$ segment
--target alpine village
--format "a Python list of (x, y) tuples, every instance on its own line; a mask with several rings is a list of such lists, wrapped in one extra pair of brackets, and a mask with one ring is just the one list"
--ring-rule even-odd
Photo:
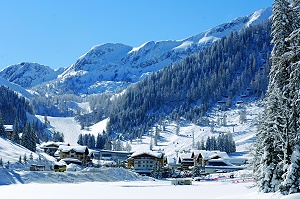
[[(148, 42), (136, 48), (122, 44), (108, 43), (95, 46), (77, 60), (70, 67), (55, 69), (36, 63), (24, 62), (8, 66), (0, 71), (0, 179), (0, 185), (15, 184), (17, 180), (25, 184), (39, 181), (28, 176), (43, 174), (60, 176), (50, 182), (60, 183), (63, 178), (68, 179), (69, 173), (80, 175), (90, 175), (91, 181), (103, 181), (104, 177), (99, 180), (101, 172), (118, 172), (125, 176), (134, 176), (140, 180), (169, 181), (169, 185), (191, 185), (198, 183), (223, 179), (232, 182), (250, 182), (262, 193), (278, 193), (283, 196), (300, 192), (300, 98), (300, 25), (299, 0), (274, 0), (272, 7), (259, 10), (247, 16), (238, 18), (183, 40)], [(8, 177), (16, 181), (4, 181), (4, 174)], [(114, 181), (107, 173), (107, 181)]]

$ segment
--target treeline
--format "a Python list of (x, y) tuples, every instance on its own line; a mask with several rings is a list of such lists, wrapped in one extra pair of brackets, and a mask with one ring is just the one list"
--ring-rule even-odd
[[(14, 142), (23, 146), (32, 151), (36, 151), (36, 143), (39, 143), (41, 141), (46, 141), (52, 138), (48, 134), (44, 132), (45, 125), (37, 120), (33, 121), (32, 122), (28, 120), (27, 115), (28, 114), (34, 115), (35, 113), (29, 101), (23, 97), (18, 95), (17, 93), (8, 88), (4, 86), (0, 86), (0, 136), (3, 138), (9, 138)], [(4, 125), (13, 125), (13, 131), (12, 135), (7, 134), (5, 130)]]
[(77, 142), (79, 145), (86, 146), (91, 149), (107, 150), (122, 151), (131, 151), (131, 145), (127, 142), (125, 146), (123, 144), (120, 139), (112, 139), (110, 135), (104, 131), (102, 133), (98, 133), (97, 135), (97, 139), (93, 134), (80, 134)]
[(84, 98), (71, 94), (63, 94), (65, 95), (49, 96), (44, 96), (40, 95), (30, 99), (30, 102), (34, 108), (36, 114), (40, 115), (44, 115), (56, 117), (71, 117), (82, 113), (83, 110), (79, 107), (78, 108), (78, 103), (83, 102)]
[(199, 150), (204, 150), (213, 151), (217, 150), (225, 152), (229, 154), (232, 153), (236, 152), (236, 146), (231, 133), (226, 133), (228, 134), (221, 133), (218, 137), (214, 136), (208, 136), (206, 142), (203, 139), (200, 143), (199, 140), (196, 144), (196, 149)]
[(203, 50), (198, 53), (188, 57), (179, 63), (171, 65), (160, 71), (153, 74), (142, 81), (131, 86), (123, 93), (113, 99), (110, 107), (109, 114), (108, 133), (119, 133), (123, 135), (125, 139), (129, 139), (140, 137), (161, 118), (167, 117), (175, 121), (183, 117), (189, 121), (197, 123), (205, 115), (206, 111), (226, 96), (230, 99), (244, 94), (247, 90), (251, 96), (259, 98), (264, 95), (267, 88), (269, 68), (269, 57), (271, 49), (270, 22), (266, 22), (258, 25), (243, 29), (240, 33), (234, 32), (218, 41), (211, 46)]

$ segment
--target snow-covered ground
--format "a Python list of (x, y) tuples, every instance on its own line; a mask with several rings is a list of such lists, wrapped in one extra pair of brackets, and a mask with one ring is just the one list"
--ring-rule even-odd
[[(9, 170), (0, 166), (0, 193), (7, 198), (28, 198), (33, 199), (42, 197), (44, 199), (62, 196), (73, 199), (87, 197), (103, 196), (113, 198), (117, 198), (129, 196), (133, 199), (142, 197), (161, 198), (165, 197), (170, 198), (185, 198), (188, 196), (216, 199), (233, 199), (237, 198), (250, 199), (291, 199), (300, 198), (299, 194), (287, 196), (283, 196), (279, 193), (260, 193), (254, 184), (250, 171), (242, 171), (243, 173), (237, 172), (234, 179), (222, 178), (219, 177), (217, 181), (202, 181), (198, 182), (194, 181), (192, 185), (171, 185), (170, 179), (164, 180), (155, 180), (151, 178), (138, 175), (128, 170), (120, 168), (98, 168), (73, 171), (69, 170), (63, 173), (57, 173), (50, 170), (51, 165), (55, 161), (49, 156), (38, 149), (38, 153), (33, 153), (33, 159), (24, 164), (23, 157), (26, 153), (28, 159), (31, 152), (26, 149), (7, 140), (0, 138), (0, 156), (5, 167), (10, 162)], [(175, 156), (182, 151), (192, 149), (192, 136), (194, 133), (195, 143), (212, 135), (216, 136), (223, 132), (232, 132), (237, 145), (237, 152), (243, 154), (247, 154), (248, 147), (255, 139), (255, 134), (257, 126), (257, 117), (261, 112), (262, 108), (253, 103), (246, 105), (246, 115), (247, 121), (241, 125), (239, 121), (239, 109), (234, 109), (224, 112), (216, 111), (212, 111), (209, 117), (210, 120), (215, 122), (213, 132), (209, 126), (202, 126), (194, 125), (182, 122), (181, 125), (179, 135), (176, 135), (176, 125), (172, 122), (167, 123), (165, 132), (161, 132), (158, 145), (153, 148), (164, 150), (167, 156)], [(73, 118), (49, 118), (48, 119), (55, 130), (64, 133), (66, 141), (76, 145), (79, 133), (90, 133), (95, 135), (105, 129), (106, 121), (103, 121), (89, 128), (89, 130), (81, 130), (80, 127)], [(132, 142), (132, 151), (149, 150), (150, 140), (149, 136), (145, 136), (140, 140), (136, 140)], [(40, 172), (35, 172), (29, 171), (30, 164), (41, 162), (46, 163), (46, 171)], [(218, 121), (225, 113), (227, 117), (227, 124), (224, 126)], [(18, 163), (20, 155), (22, 158), (22, 164)], [(247, 175), (247, 179), (243, 180), (244, 175)]]
[(99, 198), (104, 197), (113, 199), (124, 198), (124, 197), (133, 199), (148, 198), (165, 198), (180, 199), (190, 197), (216, 199), (295, 199), (300, 197), (300, 195), (296, 194), (284, 197), (278, 193), (268, 193), (270, 194), (259, 193), (256, 188), (251, 188), (253, 182), (240, 182), (236, 183), (230, 182), (195, 182), (191, 185), (171, 185), (170, 181), (164, 180), (149, 180), (147, 181), (130, 181), (108, 182), (89, 182), (76, 184), (72, 183), (66, 184), (36, 184), (36, 183), (21, 185), (19, 184), (7, 186), (0, 186), (0, 192), (3, 197), (13, 199), (17, 198), (28, 199), (37, 199), (41, 198), (45, 199), (62, 198), (80, 199), (83, 198)]

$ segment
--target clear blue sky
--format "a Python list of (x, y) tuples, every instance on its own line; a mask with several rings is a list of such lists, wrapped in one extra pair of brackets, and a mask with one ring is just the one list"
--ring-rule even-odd
[(199, 33), (215, 26), (229, 21), (237, 17), (248, 15), (259, 9), (271, 6), (273, 0), (216, 0), (212, 1), (204, 0), (88, 0), (0, 0), (0, 70), (9, 65), (16, 64), (23, 61), (40, 63), (55, 68), (68, 66), (75, 62), (77, 58), (84, 54), (94, 45), (110, 42), (111, 43), (121, 43), (135, 47), (139, 46), (148, 41), (171, 40), (179, 40)]

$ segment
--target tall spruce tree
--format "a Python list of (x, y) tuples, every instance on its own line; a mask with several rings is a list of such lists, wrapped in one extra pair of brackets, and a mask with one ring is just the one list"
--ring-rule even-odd
[(0, 136), (3, 136), (1, 137), (6, 138), (7, 136), (4, 125), (4, 122), (1, 111), (0, 112)]
[(294, 31), (285, 39), (288, 44), (288, 51), (282, 57), (282, 61), (288, 64), (289, 76), (288, 82), (286, 86), (283, 90), (283, 94), (286, 100), (287, 106), (288, 107), (287, 118), (288, 123), (287, 127), (286, 136), (284, 160), (285, 165), (283, 178), (284, 180), (281, 185), (280, 189), (283, 194), (288, 194), (292, 193), (299, 192), (300, 190), (299, 188), (295, 188), (299, 183), (299, 176), (300, 170), (299, 166), (294, 166), (299, 164), (299, 155), (294, 154), (298, 154), (299, 150), (298, 146), (300, 139), (300, 110), (299, 112), (300, 106), (300, 94), (299, 90), (300, 84), (300, 74), (299, 70), (300, 64), (300, 26), (299, 22), (300, 18), (299, 13), (299, 0), (295, 0), (291, 2), (289, 15), (293, 18), (294, 22), (292, 25)]
[[(284, 125), (284, 120), (281, 115), (282, 101), (279, 88), (275, 86), (272, 92), (268, 92), (266, 98), (265, 108), (260, 120), (260, 124), (259, 129), (257, 134), (256, 149), (254, 156), (254, 174), (257, 180), (257, 183), (261, 190), (265, 192), (273, 192), (277, 191), (281, 181), (282, 172), (282, 165), (281, 160), (283, 159), (282, 144), (283, 142), (279, 139), (278, 135), (280, 135)], [(276, 166), (281, 166), (281, 168), (274, 167)]]
[(34, 129), (30, 124), (29, 121), (28, 123), (26, 123), (24, 130), (23, 128), (22, 140), (22, 144), (21, 142), (22, 146), (23, 146), (28, 149), (34, 152), (36, 151), (36, 148), (37, 136)]
[(19, 129), (19, 122), (17, 117), (16, 119), (13, 127), (12, 140), (12, 141), (18, 144), (20, 144)]
[(297, 191), (291, 184), (298, 184), (298, 171), (295, 166), (291, 170), (291, 165), (297, 164), (297, 155), (292, 156), (292, 154), (297, 154), (298, 148), (296, 147), (299, 142), (300, 129), (299, 120), (300, 109), (299, 98), (300, 95), (299, 90), (300, 83), (299, 62), (299, 8), (297, 7), (299, 0), (290, 2), (286, 0), (275, 0), (272, 7), (273, 11), (272, 20), (272, 34), (273, 38), (272, 43), (274, 46), (271, 55), (272, 66), (270, 72), (270, 77), (268, 89), (266, 97), (266, 102), (264, 111), (257, 136), (256, 149), (256, 155), (254, 155), (254, 171), (257, 178), (258, 185), (263, 192), (274, 192), (279, 190), (284, 194), (291, 193)]

